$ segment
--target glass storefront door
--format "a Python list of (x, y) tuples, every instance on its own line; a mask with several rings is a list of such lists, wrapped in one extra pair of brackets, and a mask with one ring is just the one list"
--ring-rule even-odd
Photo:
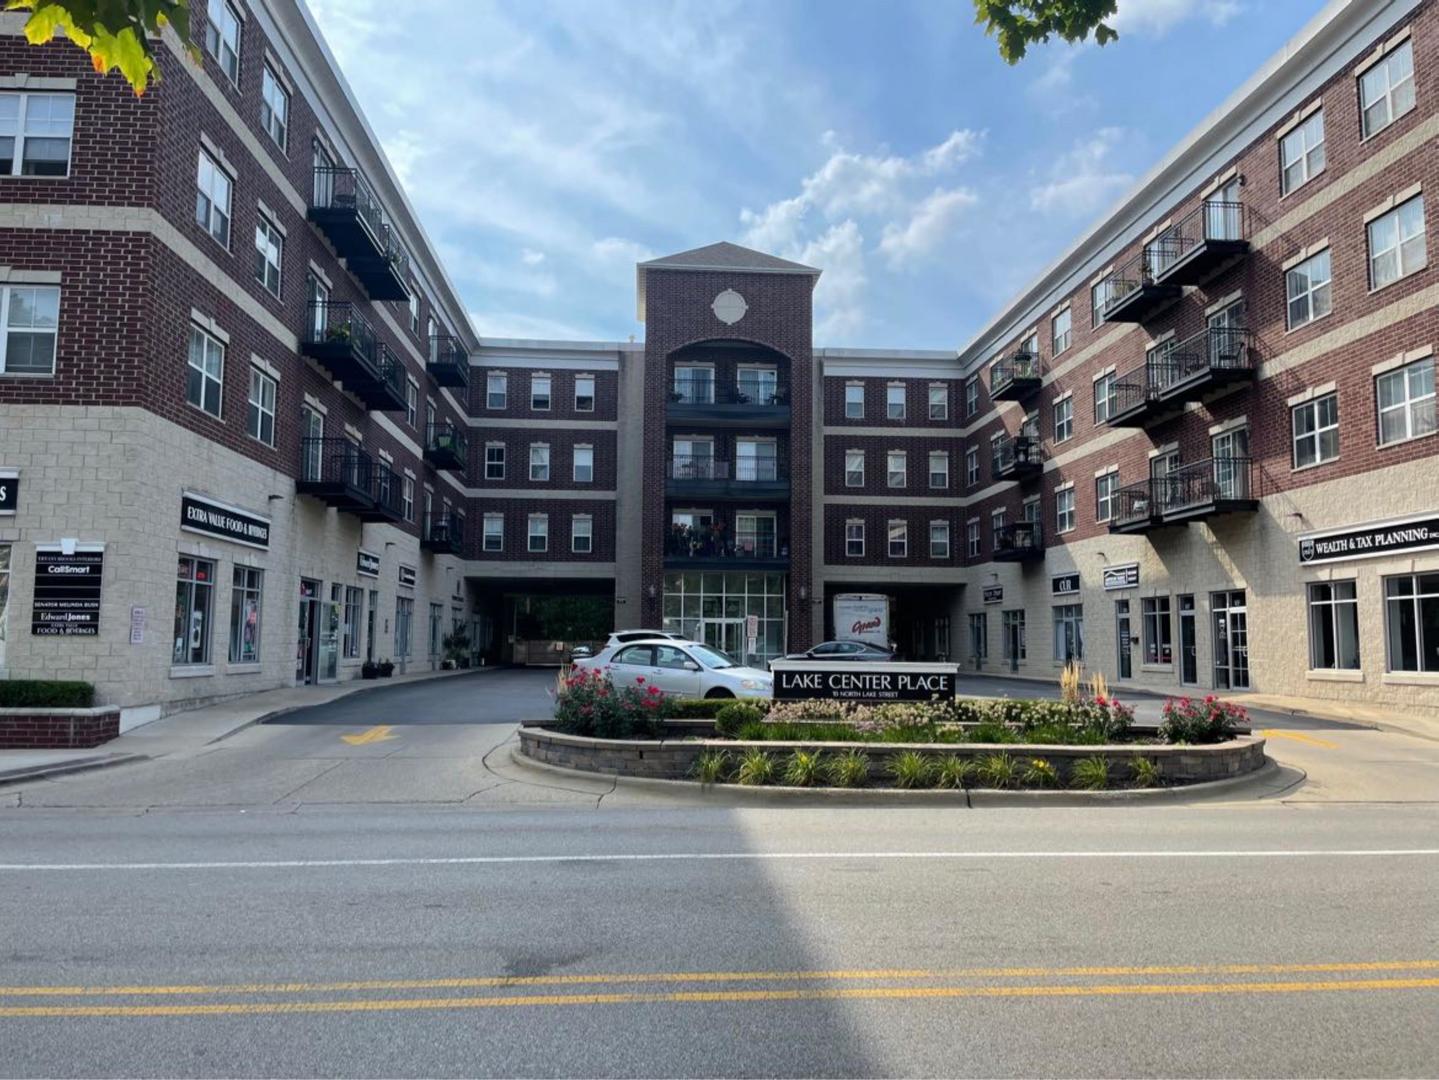
[(987, 627), (987, 614), (983, 612), (969, 614), (970, 648), (971, 658), (976, 670), (983, 670), (988, 654)]
[[(738, 662), (765, 669), (769, 661), (783, 656), (786, 644), (786, 575), (778, 573), (707, 572), (685, 571), (665, 574), (662, 629), (681, 633), (690, 639), (704, 641), (732, 655)], [(750, 615), (759, 621), (754, 651), (748, 649), (746, 624)]]
[(1133, 674), (1132, 654), (1133, 640), (1129, 599), (1115, 600), (1117, 645), (1117, 670), (1119, 679), (1131, 679)]
[(1184, 685), (1196, 685), (1198, 681), (1197, 668), (1197, 631), (1195, 601), (1194, 596), (1186, 594), (1178, 597), (1179, 622), (1180, 683)]
[(313, 684), (317, 679), (317, 645), (320, 599), (320, 583), (307, 579), (301, 579), (298, 615), (298, 632), (296, 662), (296, 681), (300, 684)]
[(1214, 637), (1214, 688), (1219, 689), (1248, 689), (1250, 685), (1248, 662), (1246, 594), (1242, 589), (1212, 594), (1212, 602)]
[(342, 594), (340, 585), (332, 585), (329, 601), (321, 605), (320, 612), (321, 625), (319, 639), (319, 682), (329, 682), (336, 681), (338, 677), (338, 667), (340, 632), (342, 617)]
[(706, 644), (725, 653), (741, 663), (745, 652), (745, 619), (707, 619), (702, 621), (701, 640)]

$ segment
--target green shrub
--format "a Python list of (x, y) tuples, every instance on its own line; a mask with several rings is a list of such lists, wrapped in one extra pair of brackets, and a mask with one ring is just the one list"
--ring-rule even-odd
[(866, 752), (857, 749), (842, 752), (831, 756), (826, 763), (826, 775), (829, 783), (836, 787), (851, 788), (863, 786), (868, 781), (870, 764)]
[(1131, 781), (1136, 788), (1156, 788), (1162, 786), (1162, 777), (1158, 764), (1151, 758), (1136, 756), (1130, 760)]
[(1044, 758), (1031, 758), (1025, 765), (1021, 774), (1022, 783), (1027, 787), (1038, 788), (1052, 788), (1060, 786), (1061, 778), (1058, 771), (1052, 762)]
[(1019, 741), (1019, 736), (1015, 730), (998, 720), (991, 719), (983, 721), (966, 731), (966, 741), (977, 743), (1010, 743)]
[(94, 686), (84, 681), (8, 679), (0, 681), (0, 707), (11, 708), (49, 707), (54, 708), (91, 708), (94, 703)]
[(604, 671), (577, 668), (561, 678), (555, 696), (555, 719), (557, 728), (567, 733), (600, 738), (652, 737), (669, 710), (668, 700), (658, 687), (637, 678), (633, 685), (615, 686)]
[(925, 755), (916, 751), (902, 751), (891, 758), (888, 766), (888, 770), (897, 787), (908, 789), (929, 787), (933, 784), (935, 777), (934, 763)]
[(731, 763), (730, 754), (724, 750), (707, 750), (698, 755), (692, 767), (692, 774), (701, 784), (712, 784), (724, 782), (730, 774)]
[(935, 782), (937, 787), (951, 789), (960, 789), (968, 787), (970, 779), (974, 771), (974, 763), (971, 759), (955, 755), (946, 755), (939, 760), (936, 770)]
[(824, 762), (823, 755), (816, 751), (802, 750), (794, 750), (786, 760), (783, 775), (783, 782), (788, 786), (804, 787), (816, 785), (824, 774)]
[(1096, 791), (1106, 789), (1110, 782), (1109, 759), (1101, 755), (1078, 759), (1073, 765), (1071, 775), (1071, 785), (1079, 789)]
[(1233, 737), (1238, 726), (1248, 724), (1248, 713), (1240, 706), (1219, 700), (1212, 694), (1199, 701), (1187, 697), (1176, 699), (1166, 699), (1163, 706), (1160, 734), (1167, 742), (1193, 744), (1221, 742)]
[[(715, 720), (721, 709), (736, 703), (733, 699), (678, 699), (672, 703), (670, 715), (677, 718)], [(766, 713), (771, 703), (766, 699), (752, 699), (745, 699), (744, 703), (759, 710), (762, 715)]]
[(774, 759), (769, 753), (756, 748), (750, 748), (742, 755), (736, 775), (737, 782), (742, 785), (757, 786), (773, 783), (776, 773), (776, 764)]
[(976, 779), (981, 786), (991, 788), (1004, 788), (1013, 786), (1018, 778), (1019, 772), (1017, 764), (1009, 754), (1003, 752), (981, 755), (976, 762), (975, 771)]
[(745, 725), (763, 722), (764, 714), (759, 708), (746, 702), (731, 701), (726, 703), (715, 712), (715, 732), (722, 737), (734, 738)]

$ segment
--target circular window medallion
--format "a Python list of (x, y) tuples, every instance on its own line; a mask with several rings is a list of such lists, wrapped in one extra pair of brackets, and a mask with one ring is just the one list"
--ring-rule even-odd
[(732, 289), (726, 289), (717, 296), (711, 306), (715, 315), (719, 320), (727, 325), (732, 325), (742, 319), (747, 311), (747, 304), (743, 297)]

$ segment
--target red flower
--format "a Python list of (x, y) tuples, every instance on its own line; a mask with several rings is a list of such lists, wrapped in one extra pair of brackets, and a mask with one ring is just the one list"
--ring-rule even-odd
[(645, 683), (645, 678), (641, 676), (637, 676), (635, 682), (641, 685)]

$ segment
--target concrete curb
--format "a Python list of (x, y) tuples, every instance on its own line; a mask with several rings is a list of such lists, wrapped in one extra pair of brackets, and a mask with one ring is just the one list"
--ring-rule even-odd
[(133, 753), (123, 753), (83, 758), (72, 761), (0, 771), (0, 786), (82, 772), (99, 770), (111, 767), (150, 759), (148, 755)]
[(946, 790), (854, 789), (836, 788), (750, 787), (734, 784), (706, 785), (691, 781), (621, 776), (566, 768), (532, 759), (520, 753), (517, 745), (510, 748), (510, 763), (522, 770), (532, 770), (562, 777), (614, 781), (613, 792), (626, 789), (666, 793), (708, 803), (781, 806), (866, 806), (1047, 807), (1054, 808), (1185, 802), (1231, 795), (1247, 786), (1267, 787), (1280, 773), (1281, 767), (1267, 756), (1262, 767), (1244, 775), (1176, 787), (1092, 792), (1069, 790), (1013, 791), (992, 789)]

